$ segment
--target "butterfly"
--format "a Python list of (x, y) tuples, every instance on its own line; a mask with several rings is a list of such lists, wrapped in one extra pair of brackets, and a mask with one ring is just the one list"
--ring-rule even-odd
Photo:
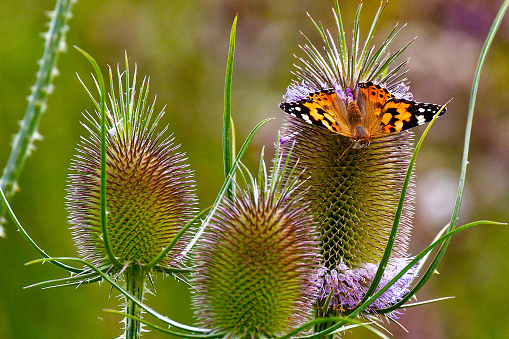
[(368, 146), (371, 140), (406, 130), (426, 123), (432, 120), (435, 114), (441, 110), (440, 115), (445, 114), (446, 108), (436, 104), (422, 103), (394, 97), (388, 90), (372, 82), (359, 83), (353, 94), (353, 99), (343, 100), (334, 89), (325, 89), (311, 93), (305, 98), (295, 101), (283, 102), (278, 106), (285, 112), (308, 123), (327, 129), (335, 133), (351, 138), (358, 144), (362, 146)]

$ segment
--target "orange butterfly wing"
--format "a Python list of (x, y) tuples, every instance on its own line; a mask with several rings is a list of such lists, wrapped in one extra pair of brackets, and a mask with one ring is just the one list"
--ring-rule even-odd
[[(435, 114), (439, 112), (442, 107), (441, 105), (427, 103), (423, 103), (402, 99), (396, 99), (392, 98), (386, 102), (382, 110), (381, 125), (382, 123), (382, 132), (388, 134), (399, 132), (424, 124), (432, 120)], [(444, 114), (446, 110), (445, 106), (440, 113), (440, 116)]]
[[(310, 93), (307, 97), (299, 100), (281, 103), (279, 107), (287, 113), (306, 122), (329, 130), (347, 137), (354, 138), (353, 130), (362, 129), (366, 136), (364, 140), (369, 144), (369, 140), (409, 129), (429, 122), (442, 106), (433, 104), (421, 103), (404, 99), (397, 99), (386, 89), (371, 82), (358, 83), (356, 103), (350, 102), (347, 110), (346, 104), (333, 89), (326, 89)], [(444, 114), (446, 110), (444, 106), (440, 115)]]
[(337, 98), (337, 93), (332, 89), (327, 89), (310, 93), (307, 97), (300, 100), (281, 103), (279, 107), (287, 113), (306, 122), (329, 130), (336, 133), (350, 137), (352, 136), (344, 120), (344, 116), (346, 113), (346, 109), (343, 101)]

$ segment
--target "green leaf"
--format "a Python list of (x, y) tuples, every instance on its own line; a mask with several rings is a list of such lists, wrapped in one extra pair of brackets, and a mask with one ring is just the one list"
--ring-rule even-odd
[(471, 92), (467, 119), (466, 130), (462, 163), (458, 190), (456, 202), (453, 214), (452, 215), (450, 229), (455, 227), (458, 217), (462, 199), (465, 182), (466, 172), (468, 161), (469, 146), (470, 142), (474, 111), (478, 87), (480, 79), (481, 70), (488, 52), (492, 43), (496, 33), (509, 6), (509, 0), (505, 0), (500, 9), (493, 23), (483, 47), (481, 53), (475, 73), (474, 79)]
[(122, 315), (123, 316), (134, 320), (144, 324), (154, 329), (166, 334), (170, 334), (178, 337), (191, 338), (219, 338), (223, 336), (222, 334), (214, 334), (206, 335), (182, 333), (171, 330), (151, 323), (143, 319), (136, 317), (130, 315), (116, 310), (108, 309), (103, 309), (104, 313), (105, 312)]
[[(231, 98), (232, 78), (235, 47), (235, 39), (236, 31), (237, 17), (236, 15), (231, 29), (228, 58), (225, 78), (224, 101), (223, 126), (223, 157), (225, 178), (229, 174), (232, 166), (232, 160), (234, 157), (234, 145), (233, 138), (234, 138), (232, 125), (231, 108)], [(227, 197), (232, 197), (234, 185), (230, 184), (227, 191)]]
[(101, 220), (101, 224), (103, 235), (103, 240), (105, 247), (105, 249), (111, 262), (116, 266), (122, 266), (121, 264), (114, 255), (110, 243), (108, 233), (107, 222), (106, 199), (106, 133), (105, 100), (106, 94), (104, 80), (100, 69), (97, 63), (88, 53), (76, 46), (74, 46), (92, 65), (96, 73), (100, 89), (100, 93), (101, 129), (100, 133), (101, 141), (100, 186), (100, 198)]
[[(286, 334), (277, 339), (286, 339), (291, 337), (296, 339), (313, 338), (322, 338), (326, 335), (334, 333), (342, 332), (355, 327), (363, 327), (373, 332), (379, 336), (383, 338), (389, 339), (390, 338), (370, 325), (371, 323), (365, 323), (358, 320), (354, 319), (339, 317), (329, 317), (325, 318), (317, 318), (311, 321), (306, 323)], [(310, 335), (298, 336), (294, 336), (298, 333), (310, 327), (323, 323), (329, 322), (331, 321), (342, 321), (345, 323), (351, 323), (355, 325), (351, 326), (344, 326), (329, 332), (330, 328), (326, 330), (316, 333)]]
[(96, 282), (102, 280), (102, 278), (94, 272), (90, 272), (90, 273), (73, 276), (69, 277), (54, 279), (33, 284), (23, 287), (26, 289), (36, 287), (42, 287), (43, 289), (50, 288), (66, 286), (72, 286), (91, 283)]
[[(415, 265), (428, 253), (443, 242), (448, 240), (453, 235), (468, 228), (479, 225), (487, 224), (500, 225), (506, 225), (508, 224), (489, 221), (479, 221), (470, 223), (457, 228), (441, 237), (429, 246), (417, 256), (390, 281), (388, 283), (372, 296), (345, 318), (342, 319), (334, 325), (321, 332), (321, 335), (324, 336), (333, 333), (347, 322), (346, 318), (351, 320), (358, 316), (364, 309), (370, 305), (388, 289), (392, 285), (398, 280), (409, 270)], [(393, 311), (401, 305), (396, 306), (384, 309), (378, 310), (376, 311), (381, 314)], [(306, 336), (300, 338), (316, 338), (316, 336)], [(333, 318), (325, 318), (331, 320)]]
[(428, 304), (436, 302), (450, 299), (454, 299), (456, 297), (441, 297), (443, 298), (438, 298), (430, 300), (408, 304), (403, 305), (402, 308), (407, 308), (419, 306)]
[(425, 138), (428, 132), (437, 118), (446, 106), (444, 105), (435, 115), (432, 120), (427, 126), (419, 141), (416, 146), (409, 164), (403, 184), (397, 209), (395, 214), (392, 228), (382, 259), (379, 264), (376, 274), (368, 290), (360, 303), (362, 304), (367, 300), (376, 289), (382, 278), (386, 267), (389, 261), (392, 250), (397, 234), (400, 221), (403, 211), (406, 195), (412, 172), (418, 153)]
[(190, 221), (176, 234), (172, 240), (160, 253), (160, 254), (149, 263), (145, 265), (141, 265), (143, 269), (149, 269), (157, 265), (176, 244), (182, 235), (183, 236), (186, 231), (199, 219), (213, 207), (211, 205), (203, 210)]

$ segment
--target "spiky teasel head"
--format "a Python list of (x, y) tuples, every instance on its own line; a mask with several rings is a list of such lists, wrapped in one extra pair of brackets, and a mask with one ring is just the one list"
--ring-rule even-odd
[[(91, 114), (87, 112), (85, 116), (88, 123), (84, 125), (89, 133), (88, 137), (82, 137), (71, 164), (67, 190), (67, 208), (75, 242), (80, 256), (98, 267), (117, 266), (112, 270), (117, 272), (125, 266), (141, 266), (152, 262), (173, 239), (179, 231), (195, 215), (197, 202), (192, 174), (185, 162), (185, 154), (178, 152), (179, 145), (174, 145), (174, 137), (165, 137), (166, 127), (160, 132), (156, 132), (157, 125), (164, 111), (153, 117), (155, 101), (148, 105), (149, 81), (146, 77), (136, 93), (136, 68), (131, 81), (126, 60), (126, 71), (118, 74), (118, 97), (115, 92), (112, 72), (110, 68), (110, 85), (109, 104), (106, 108), (106, 199), (108, 246), (105, 241), (101, 223), (100, 193), (101, 125), (100, 113)], [(171, 255), (163, 258), (157, 265), (162, 268), (176, 265), (177, 256)], [(177, 244), (176, 250), (186, 242), (185, 235)], [(115, 260), (111, 260), (106, 247), (110, 247)], [(100, 103), (95, 102), (98, 111)]]
[[(320, 308), (334, 288), (329, 305), (341, 313), (358, 305), (364, 296), (382, 257), (390, 235), (403, 183), (412, 154), (412, 133), (406, 131), (370, 140), (369, 146), (361, 147), (350, 138), (310, 124), (310, 121), (288, 117), (281, 140), (283, 151), (293, 148), (292, 160), (298, 170), (304, 170), (307, 179), (302, 186), (306, 191), (305, 198), (310, 201), (314, 218), (317, 223), (324, 265), (317, 274), (317, 282), (320, 287), (319, 302)], [(331, 33), (319, 24), (315, 24), (324, 40), (323, 52), (308, 41), (302, 48), (309, 58), (299, 58), (303, 66), (297, 66), (297, 80), (290, 86), (284, 97), (285, 101), (307, 100), (306, 96), (314, 92), (330, 89), (342, 100), (350, 101), (360, 82), (371, 82), (389, 90), (394, 97), (409, 100), (413, 98), (398, 71), (405, 65), (406, 61), (391, 69), (390, 64), (408, 45), (391, 55), (385, 55), (389, 45), (399, 31), (394, 29), (378, 49), (369, 46), (385, 5), (381, 5), (364, 46), (359, 45), (359, 21), (360, 5), (355, 20), (352, 46), (347, 45), (338, 6), (334, 12), (338, 29), (336, 42)], [(395, 268), (407, 260), (407, 250), (412, 224), (414, 192), (412, 179), (405, 199), (403, 213), (385, 278), (387, 283), (397, 272)], [(367, 309), (365, 314), (382, 307), (390, 306), (409, 290), (403, 288), (387, 291), (391, 293), (391, 297), (379, 298), (388, 301)]]
[(283, 334), (309, 319), (312, 314), (316, 286), (312, 278), (318, 267), (318, 245), (315, 235), (316, 227), (313, 223), (308, 204), (302, 199), (304, 191), (297, 193), (295, 183), (284, 178), (286, 165), (279, 156), (269, 177), (262, 169), (257, 181), (251, 177), (250, 182), (245, 190), (237, 190), (232, 199), (224, 199), (197, 245), (195, 261), (197, 268), (192, 277), (194, 309), (199, 323), (229, 338), (268, 338)]
[[(294, 134), (291, 141), (295, 141), (293, 161), (298, 161), (297, 168), (305, 169), (307, 179), (302, 186), (307, 188), (306, 199), (310, 199), (313, 214), (319, 225), (320, 240), (322, 244), (323, 262), (324, 266), (334, 270), (342, 261), (351, 267), (356, 267), (365, 263), (374, 263), (381, 259), (392, 225), (406, 171), (412, 154), (411, 149), (410, 136), (405, 133), (398, 134), (382, 140), (376, 140), (367, 148), (353, 148), (349, 139), (330, 134), (324, 130), (309, 127), (300, 121), (289, 121), (284, 132), (288, 135)], [(394, 247), (396, 257), (405, 257), (411, 228), (413, 189), (407, 195), (405, 212)], [(290, 142), (283, 142), (283, 149), (289, 147)]]

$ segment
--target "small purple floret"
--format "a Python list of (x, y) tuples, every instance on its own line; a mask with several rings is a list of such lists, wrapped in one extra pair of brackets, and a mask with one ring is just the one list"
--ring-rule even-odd
[(399, 82), (394, 84), (389, 87), (388, 89), (394, 97), (398, 99), (413, 100), (413, 95), (409, 91), (409, 86), (408, 86), (402, 81)]
[(352, 100), (353, 102), (354, 98), (354, 97), (351, 89), (350, 88), (346, 88), (346, 99), (348, 100), (345, 100), (346, 102)]
[(341, 86), (335, 84), (332, 86), (329, 84), (322, 84), (318, 87), (315, 85), (303, 81), (302, 83), (295, 82), (288, 86), (286, 94), (283, 97), (283, 101), (288, 102), (297, 101), (305, 98), (311, 93), (322, 90), (327, 89), (334, 89), (337, 94), (343, 101), (347, 102), (347, 100), (353, 100), (353, 96), (351, 90), (347, 88), (347, 94), (345, 94)]
[[(329, 307), (339, 311), (356, 307), (360, 303), (376, 273), (378, 265), (370, 263), (358, 268), (350, 269), (342, 261), (336, 269), (329, 270), (325, 267), (318, 269), (315, 280), (318, 290), (318, 298), (323, 301), (327, 299), (332, 289), (334, 289), (333, 296), (330, 302)], [(394, 284), (386, 291), (374, 302), (364, 310), (363, 314), (376, 314), (376, 310), (386, 308), (394, 305), (401, 300), (404, 295), (409, 292), (411, 283), (417, 275), (417, 267), (415, 266), (408, 271)], [(400, 258), (387, 266), (378, 288), (375, 290), (378, 291), (397, 275), (408, 263), (410, 259)], [(386, 314), (386, 318), (397, 319), (400, 312), (394, 311)]]
[(281, 145), (285, 143), (291, 139), (291, 136), (284, 136), (280, 138), (280, 143)]
[(304, 82), (300, 83), (294, 82), (289, 86), (287, 87), (287, 91), (285, 95), (283, 97), (284, 101), (287, 102), (297, 101), (307, 97), (309, 94), (318, 90), (309, 84), (308, 84)]

